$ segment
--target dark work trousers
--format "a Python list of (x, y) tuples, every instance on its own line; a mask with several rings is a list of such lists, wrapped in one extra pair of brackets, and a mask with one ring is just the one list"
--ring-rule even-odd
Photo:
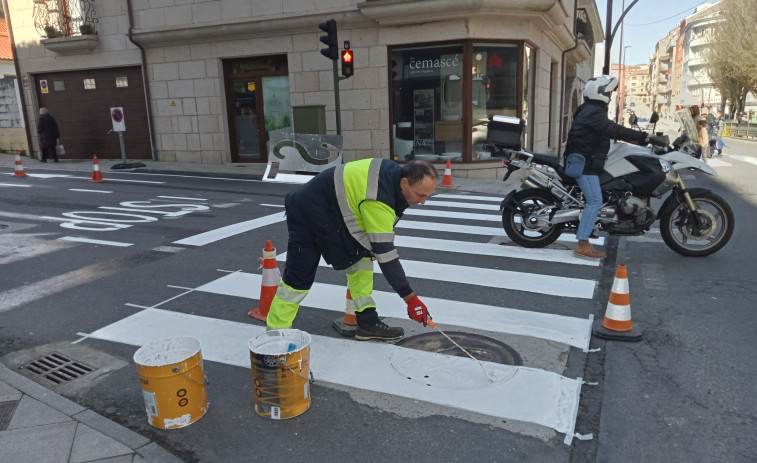
[(55, 162), (59, 162), (58, 158), (55, 145), (51, 146), (45, 146), (41, 147), (41, 161), (46, 162), (48, 158), (52, 158)]
[(289, 236), (286, 261), (282, 279), (286, 284), (297, 290), (308, 290), (312, 287), (321, 257), (336, 270), (343, 270), (366, 257), (370, 256), (369, 252), (364, 248), (347, 232), (346, 227), (336, 223), (336, 219), (325, 214), (313, 214), (307, 205), (299, 205), (294, 199), (294, 195), (292, 191), (285, 200), (287, 225)]

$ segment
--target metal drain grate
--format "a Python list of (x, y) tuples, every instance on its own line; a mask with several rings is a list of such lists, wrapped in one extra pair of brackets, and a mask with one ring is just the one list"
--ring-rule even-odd
[(58, 352), (53, 353), (27, 364), (22, 367), (28, 371), (54, 384), (58, 385), (72, 381), (94, 371), (95, 369), (83, 363)]

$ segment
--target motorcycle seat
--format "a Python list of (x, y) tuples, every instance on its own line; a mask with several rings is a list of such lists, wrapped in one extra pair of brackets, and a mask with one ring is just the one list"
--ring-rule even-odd
[(539, 153), (530, 153), (534, 156), (533, 159), (534, 162), (548, 166), (553, 168), (558, 174), (563, 181), (568, 185), (572, 185), (576, 184), (576, 180), (574, 178), (566, 176), (564, 172), (564, 167), (560, 164), (560, 160), (558, 156), (553, 154)]

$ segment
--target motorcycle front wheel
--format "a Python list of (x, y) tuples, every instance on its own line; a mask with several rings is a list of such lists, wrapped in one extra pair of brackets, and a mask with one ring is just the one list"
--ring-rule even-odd
[(548, 246), (558, 239), (563, 229), (563, 223), (540, 228), (529, 228), (525, 224), (531, 213), (548, 206), (554, 205), (556, 201), (552, 194), (544, 190), (531, 188), (519, 191), (512, 197), (519, 206), (515, 210), (504, 208), (502, 216), (503, 228), (510, 239), (520, 246), (528, 248), (540, 248)]
[[(703, 257), (714, 253), (726, 245), (733, 233), (735, 224), (733, 211), (724, 199), (711, 191), (701, 191), (691, 194), (692, 199), (699, 209), (691, 212), (685, 202), (678, 203), (674, 208), (660, 216), (660, 231), (663, 239), (670, 248), (681, 255), (697, 257)], [(666, 201), (677, 201), (675, 197), (671, 196)]]

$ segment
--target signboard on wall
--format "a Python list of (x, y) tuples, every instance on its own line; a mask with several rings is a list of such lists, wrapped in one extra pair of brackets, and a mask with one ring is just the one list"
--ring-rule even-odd
[(40, 80), (40, 85), (41, 93), (44, 94), (48, 94), (49, 92), (49, 90), (47, 80)]
[(30, 87), (30, 83), (29, 78), (27, 73), (23, 73), (22, 76), (22, 84), (24, 88), (28, 88)]

